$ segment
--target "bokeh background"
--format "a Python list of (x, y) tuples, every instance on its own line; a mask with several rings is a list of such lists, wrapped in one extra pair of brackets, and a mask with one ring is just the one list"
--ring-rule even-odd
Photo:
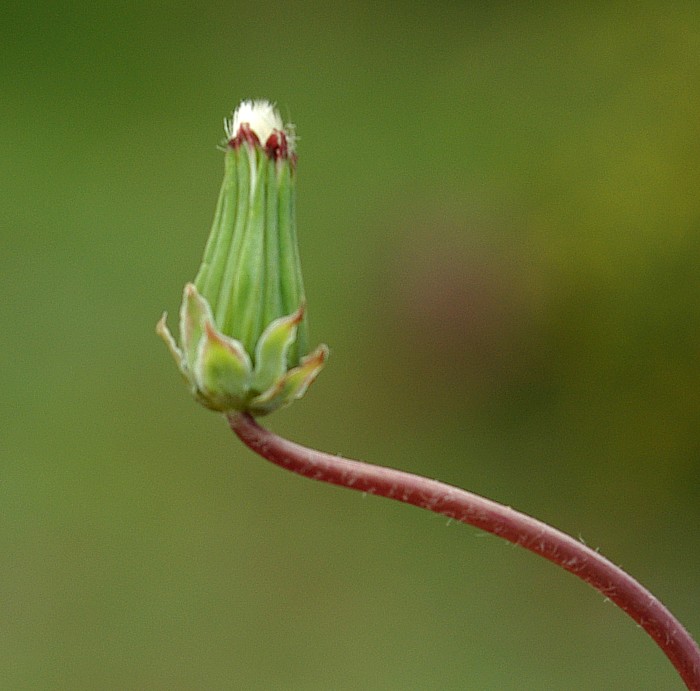
[(670, 664), (632, 621), (575, 578), (490, 536), (409, 507), (313, 483), (263, 463), (236, 440), (221, 419), (192, 402), (153, 328), (163, 309), (176, 314), (182, 288), (198, 268), (222, 174), (222, 120), (242, 97), (273, 98), (300, 133), (298, 220), (313, 339), (332, 346), (330, 363), (304, 401), (268, 420), (274, 430), (310, 445), (444, 479), (534, 514), (581, 538), (633, 573), (700, 636), (700, 7), (694, 2), (584, 3), (358, 2), (349, 3), (127, 2), (4, 3), (0, 25), (0, 197), (2, 395), (0, 399), (0, 687), (7, 689), (622, 689), (682, 689)]

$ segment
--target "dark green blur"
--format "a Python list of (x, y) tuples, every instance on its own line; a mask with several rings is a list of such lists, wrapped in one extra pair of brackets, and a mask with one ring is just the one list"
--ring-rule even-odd
[(198, 269), (223, 172), (222, 121), (242, 98), (272, 98), (299, 130), (298, 229), (313, 341), (331, 345), (329, 364), (302, 402), (264, 422), (299, 442), (447, 480), (531, 513), (585, 540), (638, 577), (700, 637), (700, 6), (694, 2), (590, 4), (434, 2), (330, 3), (22, 3), (11, 0), (0, 12), (0, 235), (2, 384), (0, 423), (0, 689), (477, 690), (668, 690), (682, 687), (669, 663), (633, 622), (573, 577), (507, 544), (416, 509), (299, 479), (264, 463), (239, 444), (221, 418), (191, 400), (153, 328), (164, 308), (175, 318), (184, 285)]

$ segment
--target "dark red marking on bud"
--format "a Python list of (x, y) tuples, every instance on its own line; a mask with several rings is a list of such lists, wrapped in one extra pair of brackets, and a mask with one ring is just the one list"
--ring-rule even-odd
[(228, 145), (234, 149), (238, 149), (244, 141), (253, 146), (260, 146), (260, 141), (257, 135), (250, 127), (250, 123), (242, 123), (234, 137), (229, 140)]
[(265, 151), (269, 158), (275, 160), (286, 159), (288, 156), (288, 144), (286, 134), (280, 130), (274, 130), (265, 143)]

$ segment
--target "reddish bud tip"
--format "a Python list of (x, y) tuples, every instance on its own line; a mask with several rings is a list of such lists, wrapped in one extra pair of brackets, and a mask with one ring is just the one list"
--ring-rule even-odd
[(249, 123), (245, 122), (240, 124), (240, 126), (235, 135), (229, 140), (228, 145), (234, 149), (238, 149), (244, 141), (245, 142), (253, 146), (260, 145), (260, 141), (256, 133), (251, 128)]
[(280, 130), (274, 130), (265, 143), (265, 150), (268, 157), (274, 160), (284, 159), (288, 157), (288, 143), (286, 134)]

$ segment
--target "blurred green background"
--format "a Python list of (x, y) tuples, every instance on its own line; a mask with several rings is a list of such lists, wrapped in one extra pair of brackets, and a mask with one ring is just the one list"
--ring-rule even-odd
[(303, 443), (444, 479), (534, 514), (585, 540), (638, 577), (698, 636), (700, 568), (700, 8), (696, 2), (568, 4), (362, 1), (331, 9), (329, 3), (4, 3), (0, 24), (1, 234), (3, 393), (0, 402), (0, 687), (7, 689), (681, 689), (673, 668), (634, 622), (573, 577), (490, 536), (412, 508), (309, 482), (269, 466), (242, 447), (220, 418), (192, 402), (153, 328), (163, 309), (176, 314), (183, 284), (195, 276), (222, 176), (222, 120), (243, 97), (269, 97), (299, 128), (298, 220), (313, 339), (331, 344), (332, 360), (304, 401), (266, 421), (272, 428)]

